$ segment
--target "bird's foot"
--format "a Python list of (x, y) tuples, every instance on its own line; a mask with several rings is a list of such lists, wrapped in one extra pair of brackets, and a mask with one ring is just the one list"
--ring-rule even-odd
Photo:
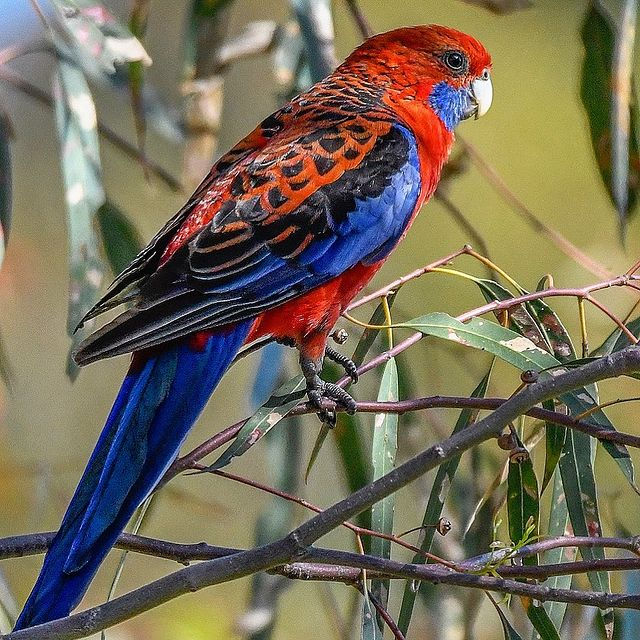
[(334, 349), (331, 346), (327, 345), (325, 352), (325, 357), (341, 366), (354, 383), (358, 383), (358, 375), (357, 366), (353, 360)]
[(331, 428), (335, 426), (336, 422), (336, 414), (335, 410), (326, 408), (323, 401), (327, 399), (332, 400), (338, 405), (342, 406), (346, 412), (352, 414), (356, 412), (357, 406), (355, 401), (350, 394), (336, 384), (326, 382), (319, 377), (319, 367), (317, 363), (310, 359), (301, 357), (301, 367), (307, 383), (307, 394), (311, 405), (317, 409), (317, 414), (321, 421), (326, 424)]

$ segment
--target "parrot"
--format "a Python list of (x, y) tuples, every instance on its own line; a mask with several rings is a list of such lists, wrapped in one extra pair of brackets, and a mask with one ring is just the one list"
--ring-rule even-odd
[(134, 512), (160, 482), (223, 375), (243, 348), (268, 338), (297, 348), (308, 400), (322, 420), (331, 424), (336, 414), (326, 408), (328, 399), (344, 410), (354, 412), (356, 405), (349, 392), (320, 378), (325, 356), (338, 361), (356, 382), (357, 370), (351, 361), (326, 344), (333, 327), (352, 300), (372, 278), (406, 234), (419, 210), (434, 192), (454, 141), (454, 129), (462, 120), (484, 116), (492, 103), (491, 56), (477, 39), (454, 29), (435, 24), (400, 28), (371, 37), (353, 51), (335, 71), (271, 115), (217, 161), (183, 208), (174, 215), (111, 285), (102, 299), (85, 315), (85, 322), (124, 304), (122, 312), (86, 338), (73, 354), (78, 366), (123, 354), (131, 354), (131, 365), (14, 629), (18, 630), (67, 616), (77, 606), (105, 557)]

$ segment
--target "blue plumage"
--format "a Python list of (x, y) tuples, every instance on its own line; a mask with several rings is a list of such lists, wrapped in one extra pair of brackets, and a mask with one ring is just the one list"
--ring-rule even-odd
[(15, 628), (20, 629), (68, 615), (81, 599), (98, 567), (137, 507), (153, 489), (177, 454), (183, 441), (212, 392), (246, 338), (252, 322), (246, 321), (211, 336), (200, 350), (186, 341), (168, 348), (147, 358), (141, 366), (134, 366), (126, 377), (98, 442), (63, 520), (59, 531), (45, 559), (42, 570)]
[(464, 117), (469, 105), (470, 98), (468, 87), (455, 88), (446, 81), (441, 81), (433, 87), (429, 100), (430, 105), (449, 131), (453, 131)]

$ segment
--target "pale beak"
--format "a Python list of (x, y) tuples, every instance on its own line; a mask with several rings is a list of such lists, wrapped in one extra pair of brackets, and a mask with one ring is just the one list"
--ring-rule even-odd
[(493, 90), (490, 76), (487, 71), (480, 77), (473, 80), (469, 88), (469, 105), (464, 115), (464, 119), (472, 117), (478, 118), (486, 114), (492, 104)]

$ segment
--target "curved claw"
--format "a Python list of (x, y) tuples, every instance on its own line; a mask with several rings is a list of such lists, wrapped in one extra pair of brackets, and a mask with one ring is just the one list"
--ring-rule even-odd
[(337, 351), (328, 345), (327, 344), (324, 356), (342, 366), (347, 374), (352, 379), (353, 383), (357, 383), (359, 378), (357, 369), (357, 366), (353, 360)]
[(336, 422), (336, 415), (335, 410), (324, 408), (323, 403), (323, 399), (330, 399), (343, 407), (347, 412), (351, 414), (355, 413), (357, 407), (355, 401), (350, 394), (336, 384), (326, 382), (320, 378), (318, 374), (319, 364), (310, 359), (301, 356), (301, 367), (307, 383), (307, 393), (310, 404), (317, 409), (317, 414), (321, 421), (331, 427), (335, 426)]

